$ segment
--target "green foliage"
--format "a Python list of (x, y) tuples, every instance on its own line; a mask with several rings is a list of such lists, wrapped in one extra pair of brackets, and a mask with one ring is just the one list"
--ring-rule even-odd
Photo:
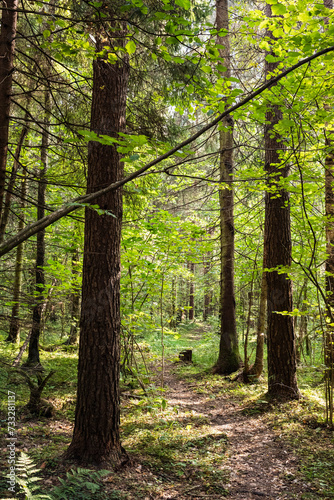
[(71, 471), (66, 473), (66, 479), (59, 478), (61, 485), (53, 488), (51, 493), (52, 499), (59, 500), (75, 500), (79, 498), (84, 500), (95, 499), (103, 499), (108, 498), (101, 489), (101, 478), (111, 473), (107, 470), (93, 471), (88, 469), (78, 468), (77, 470), (71, 469)]
[(102, 500), (108, 498), (102, 490), (101, 478), (111, 473), (106, 470), (93, 471), (88, 469), (78, 468), (77, 470), (71, 469), (71, 471), (66, 473), (66, 479), (59, 478), (60, 486), (56, 486), (47, 494), (43, 493), (44, 489), (41, 484), (42, 478), (37, 474), (41, 472), (35, 465), (32, 459), (22, 451), (16, 463), (17, 474), (16, 478), (21, 490), (24, 494), (25, 500), (76, 500), (79, 498), (83, 500), (98, 499)]

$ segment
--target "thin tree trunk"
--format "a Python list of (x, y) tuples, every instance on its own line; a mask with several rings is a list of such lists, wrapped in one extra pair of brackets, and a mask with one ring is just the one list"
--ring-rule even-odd
[(253, 291), (254, 275), (252, 278), (251, 285), (251, 289), (248, 296), (249, 301), (248, 303), (248, 307), (247, 322), (245, 338), (244, 345), (244, 367), (243, 374), (245, 382), (248, 382), (249, 367), (248, 350), (248, 342), (250, 329), (251, 315), (253, 303)]
[[(306, 353), (308, 356), (309, 352), (309, 344), (308, 346), (309, 341), (307, 327), (307, 318), (306, 314), (302, 314), (300, 319), (299, 334), (299, 340), (300, 348), (299, 346), (300, 351), (303, 356), (305, 363), (306, 361), (304, 347), (305, 345), (306, 349)], [(307, 311), (307, 303), (306, 305), (307, 297), (307, 282), (305, 279), (305, 286), (303, 292), (303, 301), (301, 307), (301, 312), (304, 313)]]
[(210, 255), (208, 254), (205, 262), (204, 263), (203, 273), (204, 275), (204, 283), (205, 291), (204, 289), (203, 320), (207, 321), (208, 318), (212, 313), (211, 309), (212, 295), (211, 287), (209, 283), (209, 278), (208, 278), (210, 270)]
[[(32, 331), (31, 329), (25, 340), (23, 345), (21, 347), (19, 353), (15, 359), (12, 365), (13, 366), (19, 366), (20, 362), (25, 351), (31, 338)], [(58, 279), (54, 279), (54, 280), (51, 287), (48, 292), (47, 296), (42, 306), (42, 316), (44, 315), (49, 302), (55, 285), (56, 285)]]
[(171, 315), (170, 326), (172, 329), (176, 327), (176, 321), (177, 301), (177, 278), (173, 276), (172, 280), (171, 295)]
[[(32, 317), (32, 330), (29, 345), (28, 357), (26, 365), (35, 365), (40, 363), (39, 348), (39, 340), (42, 329), (42, 310), (44, 301), (45, 281), (45, 274), (44, 270), (45, 258), (45, 228), (37, 233), (36, 260), (35, 268), (36, 300), (33, 310)], [(47, 170), (49, 137), (51, 98), (50, 100), (50, 91), (46, 89), (45, 100), (45, 107), (46, 113), (44, 126), (42, 134), (41, 157), (41, 163), (42, 167), (40, 171), (38, 185), (38, 197), (37, 220), (42, 219), (45, 215), (46, 174)]]
[(66, 344), (73, 345), (77, 343), (78, 339), (78, 328), (80, 309), (80, 288), (77, 283), (79, 273), (78, 269), (79, 259), (79, 252), (77, 248), (72, 255), (72, 282), (71, 305), (71, 325), (69, 337)]
[[(78, 384), (74, 431), (72, 441), (65, 457), (91, 463), (119, 463), (124, 452), (120, 442), (119, 427), (120, 419), (119, 390), (120, 350), (120, 245), (122, 218), (122, 189), (102, 195), (98, 200), (101, 208), (109, 210), (116, 216), (99, 215), (93, 210), (86, 208), (81, 317), (81, 326), (79, 346)], [(127, 59), (119, 60), (114, 64), (110, 64), (107, 59), (100, 56), (93, 63), (93, 94), (91, 118), (91, 130), (98, 134), (105, 134), (116, 138), (125, 128), (126, 101), (129, 67)], [(90, 142), (88, 153), (88, 183), (87, 190), (89, 194), (123, 178), (123, 164), (115, 146), (104, 145), (97, 142)], [(123, 25), (117, 32), (113, 31), (118, 46), (124, 45), (126, 29)], [(101, 52), (105, 44), (97, 34), (96, 51)], [(109, 39), (107, 45), (113, 44)]]
[(8, 146), (10, 113), (12, 85), (12, 74), (14, 70), (14, 54), (17, 19), (17, 14), (18, 0), (8, 0), (2, 3), (2, 13), (0, 37), (0, 219), (2, 215), (3, 200), (5, 189), (6, 170)]
[[(222, 126), (229, 130), (220, 130), (219, 134), (220, 140), (220, 180), (226, 187), (221, 187), (219, 192), (220, 212), (220, 254), (221, 264), (220, 287), (220, 308), (221, 334), (218, 360), (214, 368), (214, 373), (228, 374), (237, 370), (240, 366), (240, 358), (238, 350), (238, 340), (236, 328), (234, 279), (234, 214), (233, 173), (233, 118), (229, 115), (223, 119)], [(229, 30), (228, 0), (216, 0), (216, 26), (218, 30)], [(219, 48), (220, 57), (224, 60), (224, 66), (228, 69), (221, 76), (230, 77), (231, 73), (229, 34), (223, 36), (217, 36), (217, 43), (223, 45), (224, 49)]]
[[(276, 270), (265, 273), (267, 277), (268, 349), (268, 395), (275, 399), (294, 399), (299, 398), (296, 373), (296, 357), (293, 318), (289, 315), (280, 315), (279, 311), (292, 311), (292, 283), (287, 274)], [(286, 161), (283, 165), (280, 159), (280, 151), (284, 150), (284, 143), (273, 127), (282, 119), (282, 111), (278, 105), (268, 105), (266, 115), (265, 138), (265, 168), (268, 178), (268, 189), (265, 196), (265, 218), (264, 251), (267, 268), (290, 267), (291, 263), (291, 237), (289, 195), (285, 188), (280, 185), (280, 178), (286, 178), (290, 170)], [(278, 63), (266, 62), (265, 67), (266, 77), (274, 71)], [(266, 8), (266, 15), (271, 18), (271, 8), (267, 3)], [(269, 30), (266, 35), (273, 40), (275, 39)]]
[[(305, 315), (301, 314), (300, 318), (297, 316), (294, 317), (294, 331), (296, 332), (296, 354), (297, 366), (301, 362), (301, 358), (302, 354), (304, 339), (304, 330), (303, 326), (305, 325), (305, 319), (306, 319)], [(304, 276), (304, 281), (300, 290), (298, 298), (295, 304), (295, 308), (301, 312), (306, 311), (306, 306), (304, 302), (304, 296), (306, 301), (307, 291), (307, 286), (308, 278)], [(297, 331), (298, 329), (299, 335), (297, 335)]]
[[(13, 300), (13, 304), (8, 337), (6, 341), (14, 343), (20, 343), (20, 324), (19, 313), (20, 309), (21, 293), (23, 269), (23, 257), (24, 243), (21, 243), (16, 250), (15, 277), (14, 281)], [(22, 180), (21, 195), (21, 212), (18, 227), (18, 231), (22, 230), (25, 224), (25, 211), (27, 184), (26, 176), (25, 173)]]
[[(29, 129), (27, 122), (22, 129), (18, 143), (16, 149), (14, 157), (13, 165), (10, 177), (7, 188), (0, 224), (0, 242), (2, 242), (4, 237), (10, 211), (11, 201), (14, 187), (20, 163), (19, 160), (23, 144)], [(27, 119), (29, 113), (26, 113), (25, 119)], [(23, 227), (19, 230), (23, 229), (24, 225)]]
[(261, 375), (263, 370), (264, 362), (264, 352), (265, 326), (266, 308), (267, 288), (266, 275), (265, 271), (262, 272), (261, 287), (260, 302), (257, 325), (257, 341), (256, 350), (255, 361), (248, 374), (251, 381), (258, 379)]
[(195, 266), (194, 262), (189, 264), (189, 269), (192, 275), (189, 281), (189, 320), (192, 321), (194, 320), (194, 278)]
[[(212, 262), (212, 251), (208, 251), (206, 255), (204, 262), (204, 267), (203, 271), (204, 277), (204, 285), (205, 289), (204, 296), (204, 300), (203, 321), (207, 321), (208, 317), (212, 315), (212, 284), (210, 278), (210, 273)], [(214, 228), (209, 228), (208, 231), (209, 235), (212, 237), (214, 232)]]

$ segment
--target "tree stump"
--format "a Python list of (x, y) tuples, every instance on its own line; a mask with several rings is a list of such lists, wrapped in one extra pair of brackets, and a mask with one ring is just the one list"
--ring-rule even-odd
[(190, 349), (186, 350), (184, 350), (179, 353), (179, 357), (180, 361), (192, 363), (192, 350)]

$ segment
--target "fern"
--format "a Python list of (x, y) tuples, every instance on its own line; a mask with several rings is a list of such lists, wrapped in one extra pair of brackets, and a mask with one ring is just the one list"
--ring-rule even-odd
[(21, 491), (25, 496), (25, 500), (77, 500), (106, 499), (107, 497), (103, 492), (101, 486), (101, 478), (111, 472), (106, 470), (94, 471), (87, 469), (79, 468), (76, 470), (73, 469), (66, 474), (66, 480), (59, 478), (60, 485), (52, 489), (49, 494), (41, 493), (41, 485), (38, 483), (43, 479), (37, 475), (41, 471), (36, 466), (31, 458), (26, 454), (22, 452), (16, 463), (17, 474), (16, 479), (20, 487)]
[(25, 500), (40, 500), (44, 499), (53, 500), (51, 496), (39, 492), (41, 488), (40, 484), (36, 484), (43, 479), (37, 475), (41, 471), (35, 465), (32, 459), (28, 455), (23, 452), (21, 452), (16, 464), (17, 474), (16, 478), (19, 485), (21, 489), (25, 495)]
[(66, 474), (67, 478), (66, 480), (60, 479), (61, 485), (52, 489), (52, 498), (55, 500), (75, 500), (79, 498), (83, 500), (87, 500), (93, 498), (107, 498), (100, 490), (101, 488), (100, 479), (111, 472), (104, 470), (98, 471), (94, 471), (87, 469), (78, 468), (77, 470), (72, 470)]

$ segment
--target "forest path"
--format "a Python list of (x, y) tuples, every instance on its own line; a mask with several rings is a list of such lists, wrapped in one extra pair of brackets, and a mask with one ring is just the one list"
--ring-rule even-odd
[[(287, 449), (272, 429), (266, 424), (262, 415), (244, 415), (242, 411), (244, 406), (242, 402), (231, 393), (227, 393), (214, 399), (194, 391), (195, 384), (179, 379), (173, 372), (173, 365), (166, 366), (165, 382), (168, 387), (165, 396), (170, 405), (176, 405), (184, 410), (207, 417), (214, 432), (227, 434), (228, 440), (228, 460), (224, 467), (228, 469), (230, 474), (230, 481), (227, 487), (229, 493), (227, 497), (236, 500), (249, 500), (262, 498), (267, 500), (290, 499), (301, 499), (303, 492), (308, 491), (308, 486), (297, 479), (298, 461), (291, 451)], [(198, 495), (198, 499), (204, 497)]]

